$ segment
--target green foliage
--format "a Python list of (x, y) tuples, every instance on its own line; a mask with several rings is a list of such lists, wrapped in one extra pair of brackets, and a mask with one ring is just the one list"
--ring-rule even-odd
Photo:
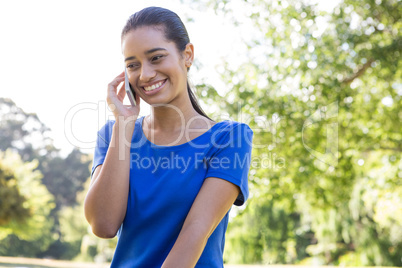
[(0, 226), (10, 223), (10, 221), (20, 222), (24, 220), (31, 215), (30, 211), (27, 207), (23, 206), (26, 201), (25, 197), (21, 195), (18, 187), (17, 180), (11, 170), (5, 168), (0, 161), (0, 164), (0, 221)]
[[(15, 244), (5, 244), (6, 241), (16, 240), (35, 241), (41, 241), (37, 248), (44, 251), (53, 240), (51, 230), (53, 223), (49, 218), (50, 212), (54, 206), (53, 196), (48, 192), (45, 186), (41, 184), (41, 175), (39, 171), (34, 171), (37, 165), (37, 161), (28, 162), (24, 163), (18, 153), (9, 150), (4, 153), (0, 152), (0, 163), (3, 170), (12, 171), (16, 187), (23, 198), (19, 199), (24, 202), (17, 204), (30, 212), (29, 216), (20, 214), (20, 218), (24, 216), (23, 220), (17, 217), (11, 218), (7, 223), (0, 225), (0, 239), (3, 240), (0, 247), (0, 252), (4, 252), (8, 255), (11, 254), (12, 248)], [(2, 199), (2, 205), (8, 201)], [(7, 240), (8, 235), (12, 235), (11, 239)], [(17, 254), (24, 254), (20, 249)]]
[(89, 176), (89, 165), (92, 157), (82, 153), (77, 149), (73, 150), (66, 158), (60, 156), (48, 134), (49, 130), (39, 119), (36, 114), (28, 114), (18, 107), (9, 99), (0, 98), (0, 150), (11, 150), (16, 153), (6, 152), (5, 160), (0, 162), (0, 200), (1, 208), (0, 213), (1, 217), (0, 228), (0, 254), (14, 256), (48, 257), (70, 259), (75, 257), (80, 251), (81, 241), (65, 241), (60, 230), (60, 223), (61, 211), (66, 207), (77, 205), (76, 194), (83, 190), (83, 185)]
[(37, 168), (43, 175), (42, 181), (55, 198), (57, 210), (64, 206), (76, 205), (76, 193), (82, 190), (85, 182), (89, 175), (88, 166), (92, 160), (88, 155), (81, 153), (78, 149), (74, 149), (66, 158), (59, 156), (58, 150), (53, 146), (53, 142), (49, 137), (48, 133), (50, 130), (41, 122), (36, 114), (30, 114), (25, 112), (20, 108), (10, 99), (0, 98), (0, 150), (6, 150), (11, 148), (17, 151), (24, 161), (31, 161), (35, 159), (39, 162)]
[(76, 194), (83, 190), (83, 186), (90, 174), (89, 171), (89, 166), (92, 160), (90, 156), (84, 154), (77, 149), (75, 149), (65, 158), (59, 157), (59, 156), (47, 159), (43, 162), (42, 168), (44, 175), (43, 182), (49, 190), (55, 197), (57, 206), (58, 209), (62, 209), (63, 206), (67, 207), (77, 205)]
[[(218, 108), (212, 118), (228, 114), (235, 120), (246, 121), (254, 131), (253, 155), (249, 178), (252, 196), (245, 210), (234, 218), (228, 230), (227, 261), (245, 263), (296, 263), (302, 260), (307, 264), (401, 265), (402, 228), (400, 199), (402, 171), (401, 150), (402, 87), (400, 61), (402, 43), (401, 26), (402, 7), (400, 1), (394, 0), (341, 1), (330, 15), (317, 6), (300, 1), (209, 1), (217, 13), (238, 26), (239, 35), (252, 37), (244, 40), (246, 58), (242, 64), (222, 63), (221, 74), (227, 93), (221, 96), (209, 85), (200, 85), (201, 96), (212, 97)], [(210, 105), (210, 100), (203, 101)]]
[(296, 251), (304, 251), (307, 245), (308, 237), (302, 233), (297, 232), (299, 221), (299, 215), (295, 214), (289, 215), (287, 211), (283, 209), (274, 208), (271, 195), (257, 200), (255, 199), (249, 202), (246, 208), (239, 217), (229, 225), (227, 238), (227, 246), (225, 254), (225, 260), (230, 263), (262, 263), (266, 264), (281, 263), (289, 263), (295, 260), (300, 253)]

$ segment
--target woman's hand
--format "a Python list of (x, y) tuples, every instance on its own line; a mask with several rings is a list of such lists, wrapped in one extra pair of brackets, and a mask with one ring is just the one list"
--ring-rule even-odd
[[(138, 117), (140, 110), (140, 97), (136, 93), (136, 100), (137, 106), (125, 105), (122, 103), (126, 95), (125, 88), (125, 82), (124, 84), (125, 76), (125, 72), (123, 72), (119, 75), (112, 81), (108, 85), (107, 98), (107, 102), (110, 109), (113, 113), (115, 117), (116, 121), (135, 121)], [(118, 90), (118, 86), (123, 82), (122, 86)]]

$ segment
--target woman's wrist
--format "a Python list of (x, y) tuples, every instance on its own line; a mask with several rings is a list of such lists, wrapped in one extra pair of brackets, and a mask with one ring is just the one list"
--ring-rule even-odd
[(131, 147), (131, 141), (133, 133), (135, 128), (135, 124), (137, 117), (138, 116), (133, 116), (131, 117), (125, 118), (123, 117), (117, 118), (113, 127), (114, 128), (115, 136), (118, 139), (119, 147), (122, 146)]
[(120, 126), (121, 125), (125, 127), (134, 127), (136, 121), (138, 117), (138, 115), (133, 115), (131, 116), (126, 117), (124, 116), (116, 116), (115, 119), (115, 124)]

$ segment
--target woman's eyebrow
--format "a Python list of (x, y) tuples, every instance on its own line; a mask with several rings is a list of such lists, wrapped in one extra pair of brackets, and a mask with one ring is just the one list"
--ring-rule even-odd
[(166, 49), (162, 48), (155, 48), (151, 49), (144, 53), (146, 54), (150, 54), (157, 51), (161, 50), (165, 50), (166, 52)]
[[(162, 50), (166, 51), (166, 49), (162, 48), (155, 48), (151, 49), (145, 52), (145, 54), (150, 54), (157, 51)], [(134, 56), (130, 56), (132, 57), (128, 57), (124, 60), (126, 61), (133, 60), (137, 58)]]

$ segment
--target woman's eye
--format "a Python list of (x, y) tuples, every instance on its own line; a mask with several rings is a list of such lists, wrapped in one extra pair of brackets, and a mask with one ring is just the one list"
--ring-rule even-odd
[(158, 55), (154, 57), (153, 56), (152, 61), (157, 61), (163, 57), (163, 55)]
[(138, 64), (128, 64), (127, 67), (128, 69), (132, 69), (138, 67)]

